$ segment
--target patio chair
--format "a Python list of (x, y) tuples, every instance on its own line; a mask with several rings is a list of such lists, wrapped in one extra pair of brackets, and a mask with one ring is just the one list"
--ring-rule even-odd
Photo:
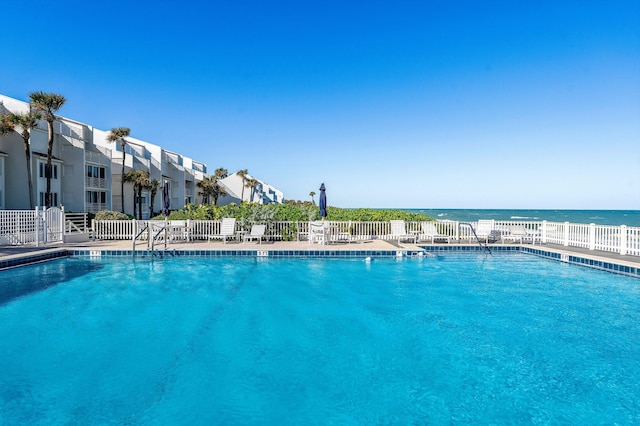
[(167, 222), (167, 232), (169, 241), (183, 240), (190, 241), (190, 232), (189, 225), (188, 221), (178, 220), (172, 220)]
[(439, 241), (446, 240), (450, 244), (451, 237), (443, 234), (440, 234), (437, 229), (434, 222), (421, 222), (421, 226), (422, 232), (420, 235), (421, 239), (423, 238), (428, 241), (430, 239), (433, 244), (437, 240), (441, 240)]
[(495, 221), (493, 220), (478, 220), (475, 232), (479, 240), (483, 241), (486, 243), (495, 243), (501, 236), (501, 232), (494, 229)]
[(235, 238), (235, 226), (236, 218), (223, 218), (220, 228), (220, 233), (207, 236), (209, 241), (213, 239), (222, 239), (225, 244), (228, 238)]
[(263, 225), (252, 225), (252, 227), (250, 233), (243, 235), (243, 243), (247, 241), (248, 240), (255, 240), (257, 239), (260, 245), (262, 240), (265, 235), (266, 225), (262, 224)]
[(328, 222), (322, 221), (315, 221), (309, 223), (309, 244), (313, 244), (315, 241), (319, 244), (328, 244), (330, 236), (330, 231)]
[(391, 228), (391, 232), (389, 236), (392, 239), (398, 239), (398, 244), (400, 244), (401, 240), (413, 240), (414, 245), (417, 241), (417, 235), (408, 233), (406, 231), (405, 220), (390, 220)]
[(524, 227), (520, 226), (507, 226), (507, 233), (502, 235), (503, 240), (508, 241), (519, 242), (522, 244), (526, 240), (531, 240), (530, 235)]

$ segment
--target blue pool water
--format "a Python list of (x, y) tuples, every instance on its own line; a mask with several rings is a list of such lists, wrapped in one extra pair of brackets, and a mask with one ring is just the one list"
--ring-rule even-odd
[(519, 254), (491, 256), (454, 254), (436, 259), (377, 259), (370, 264), (360, 260), (338, 259), (172, 258), (162, 260), (118, 258), (96, 261), (81, 258), (55, 261), (0, 273), (0, 424), (441, 424), (445, 423), (542, 424), (640, 424), (640, 280)]

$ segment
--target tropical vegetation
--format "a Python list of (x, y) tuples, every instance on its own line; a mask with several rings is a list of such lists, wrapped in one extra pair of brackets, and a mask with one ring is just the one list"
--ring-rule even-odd
[(243, 169), (236, 172), (236, 173), (242, 180), (243, 185), (242, 186), (241, 200), (244, 200), (244, 192), (246, 177), (248, 175), (248, 171), (247, 169)]
[(66, 101), (65, 97), (61, 95), (53, 93), (46, 93), (42, 91), (30, 93), (31, 106), (34, 111), (43, 115), (48, 125), (48, 140), (47, 161), (45, 171), (46, 181), (45, 204), (47, 208), (52, 207), (51, 186), (52, 154), (53, 150), (54, 134), (53, 123), (56, 118), (55, 113), (63, 106)]
[[(136, 209), (137, 211), (137, 216), (139, 220), (142, 220), (142, 193), (143, 189), (147, 189), (150, 183), (149, 180), (149, 175), (147, 171), (141, 170), (133, 170), (126, 173), (123, 178), (123, 182), (132, 183), (134, 187), (134, 216), (136, 216)], [(137, 203), (137, 209), (135, 208)]]
[(31, 170), (31, 153), (30, 142), (31, 130), (37, 126), (37, 121), (41, 118), (41, 114), (32, 108), (29, 112), (23, 113), (17, 113), (3, 114), (0, 118), (0, 135), (5, 135), (13, 131), (18, 132), (22, 137), (24, 145), (26, 160), (26, 167), (29, 197), (30, 209), (34, 208), (32, 175)]
[[(245, 202), (239, 205), (234, 204), (218, 206), (212, 204), (198, 205), (189, 204), (183, 209), (172, 211), (168, 218), (172, 220), (184, 220), (188, 219), (199, 220), (216, 220), (226, 217), (232, 217), (254, 223), (273, 221), (307, 221), (319, 219), (319, 209), (310, 202), (290, 201), (283, 204), (262, 204)], [(329, 206), (327, 220), (336, 221), (387, 221), (397, 219), (409, 221), (433, 221), (434, 219), (428, 215), (391, 209), (371, 209), (367, 208), (349, 209), (339, 208)]]
[(130, 136), (130, 129), (125, 127), (118, 128), (112, 128), (110, 132), (107, 137), (107, 141), (116, 143), (115, 142), (119, 141), (121, 146), (122, 154), (121, 179), (121, 194), (122, 198), (121, 207), (121, 212), (124, 213), (124, 188), (125, 162), (125, 158), (126, 154), (125, 150), (127, 141), (126, 142), (126, 138)]
[(96, 219), (94, 220), (127, 220), (132, 219), (134, 218), (130, 216), (119, 212), (107, 210), (103, 210), (95, 214), (94, 218)]

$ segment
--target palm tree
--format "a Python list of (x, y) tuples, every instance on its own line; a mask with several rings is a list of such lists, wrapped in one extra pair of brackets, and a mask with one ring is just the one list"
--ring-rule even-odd
[(121, 212), (124, 213), (124, 185), (125, 157), (126, 139), (124, 139), (130, 135), (130, 129), (125, 127), (119, 128), (112, 128), (107, 138), (107, 142), (115, 142), (120, 141), (122, 153), (121, 183), (121, 191), (122, 199)]
[(56, 119), (55, 112), (61, 108), (66, 101), (65, 97), (61, 95), (52, 93), (46, 93), (42, 91), (29, 93), (32, 108), (37, 112), (42, 113), (48, 124), (48, 145), (46, 171), (46, 183), (45, 204), (47, 208), (51, 207), (51, 183), (52, 155), (54, 136), (53, 122)]
[(217, 179), (223, 179), (227, 177), (228, 175), (228, 170), (225, 168), (219, 168), (215, 170), (214, 175)]
[[(133, 208), (133, 216), (135, 217), (137, 216), (136, 193), (136, 189), (137, 191), (135, 180), (136, 182), (136, 170), (131, 171), (122, 176), (122, 180), (123, 184), (125, 183), (132, 183), (134, 187)], [(122, 193), (122, 211), (124, 214), (124, 193)]]
[(216, 181), (214, 176), (210, 177), (206, 177), (201, 181), (196, 184), (202, 190), (199, 194), (203, 196), (203, 200), (205, 204), (210, 204), (210, 198), (215, 192)]
[(13, 131), (14, 131), (14, 127), (15, 127), (9, 118), (9, 114), (0, 114), (0, 135), (4, 136), (8, 134)]
[(247, 174), (248, 176), (248, 171), (247, 169), (243, 169), (236, 172), (236, 176), (237, 175), (242, 178), (242, 187), (241, 202), (245, 201), (244, 200), (244, 195), (245, 181)]
[(227, 195), (225, 188), (218, 183), (216, 181), (216, 183), (213, 194), (214, 202), (214, 206), (218, 204), (217, 203), (219, 197)]
[[(12, 113), (2, 116), (0, 128), (0, 133), (5, 135), (11, 131), (15, 131), (19, 133), (23, 139), (26, 159), (26, 168), (28, 179), (28, 186), (30, 209), (34, 208), (31, 166), (30, 131), (37, 126), (37, 122), (42, 116), (36, 111), (32, 109), (26, 113)], [(18, 128), (21, 130), (18, 132)]]
[(314, 196), (317, 194), (313, 191), (312, 191), (308, 194), (310, 195), (312, 200), (312, 204), (315, 205)]
[[(142, 220), (142, 190), (146, 188), (149, 184), (149, 176), (148, 172), (141, 170), (132, 170), (124, 175), (123, 183), (125, 181), (134, 184), (134, 201), (137, 198), (137, 202), (138, 206), (137, 211), (138, 220)], [(136, 215), (136, 207), (135, 202), (134, 203), (134, 218)]]
[(259, 181), (257, 179), (253, 178), (249, 179), (248, 179), (245, 185), (246, 187), (251, 189), (251, 192), (250, 201), (253, 202), (255, 193), (255, 188), (259, 185)]
[(216, 205), (219, 197), (227, 195), (225, 188), (218, 183), (218, 181), (227, 177), (228, 177), (228, 170), (225, 168), (219, 167), (221, 168), (216, 169), (213, 176), (215, 185), (214, 186), (212, 195), (213, 197), (214, 206)]
[(153, 217), (153, 208), (158, 189), (160, 185), (160, 182), (156, 179), (152, 179), (154, 180), (149, 181), (147, 186), (144, 188), (150, 191), (150, 207), (149, 205), (150, 214), (149, 218)]

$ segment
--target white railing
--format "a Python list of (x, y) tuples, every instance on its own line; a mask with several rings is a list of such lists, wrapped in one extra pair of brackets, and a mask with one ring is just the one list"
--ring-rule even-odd
[[(524, 230), (534, 244), (538, 242), (616, 253), (626, 255), (640, 256), (640, 227), (617, 226), (539, 221), (507, 221), (491, 220), (491, 229), (498, 236), (508, 236), (514, 227)], [(351, 222), (329, 221), (333, 234), (350, 241), (358, 241), (376, 239), (386, 240), (393, 239), (389, 222)], [(131, 239), (142, 225), (136, 226), (133, 221), (94, 221), (93, 234), (95, 239)], [(268, 223), (265, 235), (270, 239), (295, 240), (307, 239), (309, 230), (309, 222), (298, 222), (274, 221)], [(435, 225), (439, 234), (449, 237), (453, 242), (475, 242), (471, 227), (464, 223), (449, 221), (436, 221)], [(210, 235), (219, 234), (221, 221), (197, 220), (182, 221), (188, 231), (185, 238), (193, 240), (205, 240)], [(418, 235), (418, 241), (423, 240), (421, 222), (406, 222), (406, 230), (408, 234)], [(236, 231), (248, 231), (253, 224), (239, 220), (236, 225)], [(478, 229), (478, 222), (469, 222), (474, 229)]]
[(85, 184), (87, 188), (101, 188), (99, 189), (107, 188), (109, 187), (108, 183), (110, 182), (105, 178), (101, 178), (91, 177), (86, 176), (85, 179)]
[(63, 241), (65, 235), (89, 232), (86, 213), (66, 213), (63, 208), (53, 207), (49, 209), (39, 208), (32, 210), (0, 210), (0, 245), (18, 245), (33, 244), (37, 245)]
[(19, 245), (35, 243), (37, 236), (36, 231), (38, 223), (38, 219), (37, 212), (32, 210), (2, 210), (0, 213), (0, 245)]
[(87, 213), (73, 213), (65, 212), (64, 218), (65, 230), (65, 234), (80, 233), (87, 233), (89, 230), (88, 226)]
[[(508, 237), (515, 227), (526, 232), (530, 242), (583, 248), (588, 250), (609, 252), (623, 255), (640, 256), (640, 227), (635, 227), (539, 221), (504, 221), (494, 220), (489, 222), (496, 235)], [(0, 245), (10, 245), (38, 243), (39, 238), (36, 230), (41, 228), (36, 211), (20, 211), (0, 210)], [(327, 221), (337, 240), (359, 241), (375, 239), (387, 240), (393, 239), (389, 222)], [(91, 225), (91, 231), (94, 239), (103, 240), (130, 240), (150, 221), (123, 220), (113, 221), (98, 221), (94, 220)], [(209, 236), (220, 234), (220, 220), (168, 221), (174, 229), (184, 229), (182, 233), (175, 235), (173, 239), (207, 240)], [(267, 223), (266, 235), (268, 239), (289, 241), (308, 239), (309, 222), (272, 221)], [(471, 243), (475, 241), (471, 227), (463, 223), (451, 221), (435, 221), (435, 225), (438, 233), (457, 243)], [(71, 216), (65, 222), (65, 233), (77, 232), (78, 229), (85, 229), (83, 213), (76, 217)], [(422, 230), (421, 222), (406, 222), (406, 234), (415, 234), (419, 240), (425, 240)], [(236, 231), (249, 231), (253, 223), (239, 219), (236, 223)], [(477, 230), (479, 222), (471, 222), (470, 225)]]

